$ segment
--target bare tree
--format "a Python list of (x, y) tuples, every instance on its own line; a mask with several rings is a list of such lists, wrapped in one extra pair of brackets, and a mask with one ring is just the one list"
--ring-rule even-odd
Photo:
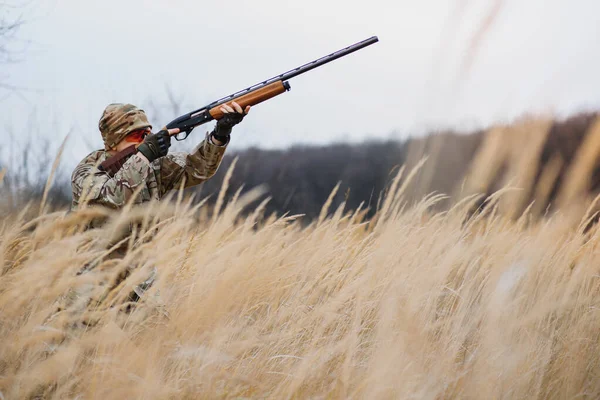
[[(20, 1), (15, 1), (7, 0), (5, 1), (0, 1), (0, 65), (12, 63), (20, 61), (20, 57), (23, 53), (23, 49), (19, 47), (19, 41), (17, 37), (17, 32), (24, 22), (23, 11), (27, 3)], [(0, 72), (0, 94), (7, 95), (20, 89), (20, 88), (8, 83), (9, 74)]]

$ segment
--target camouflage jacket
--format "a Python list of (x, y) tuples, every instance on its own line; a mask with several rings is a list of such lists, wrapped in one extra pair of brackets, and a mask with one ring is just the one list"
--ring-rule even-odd
[(215, 174), (222, 160), (227, 144), (220, 146), (213, 144), (207, 135), (206, 139), (200, 143), (192, 153), (171, 153), (150, 163), (136, 153), (128, 159), (120, 170), (112, 178), (105, 172), (98, 169), (98, 165), (108, 158), (108, 153), (103, 150), (94, 151), (82, 160), (72, 173), (72, 191), (73, 197), (72, 210), (76, 210), (84, 203), (92, 205), (101, 205), (116, 209), (125, 205), (135, 192), (134, 204), (160, 199), (170, 190), (179, 188), (184, 180), (184, 187), (193, 186), (203, 182)]

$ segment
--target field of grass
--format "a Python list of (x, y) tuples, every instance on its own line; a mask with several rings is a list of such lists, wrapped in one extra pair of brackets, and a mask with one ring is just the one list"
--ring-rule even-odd
[[(364, 221), (362, 211), (329, 210), (326, 203), (320, 218), (307, 226), (298, 223), (299, 216), (268, 217), (258, 208), (247, 217), (239, 217), (240, 211), (261, 194), (253, 190), (224, 206), (220, 200), (210, 214), (202, 204), (194, 206), (181, 199), (113, 214), (93, 209), (72, 213), (27, 210), (5, 219), (0, 228), (0, 398), (69, 398), (102, 399), (110, 398), (177, 399), (216, 398), (439, 398), (600, 398), (600, 277), (598, 265), (600, 233), (596, 227), (584, 233), (585, 220), (559, 213), (535, 223), (526, 216), (514, 221), (496, 212), (503, 193), (494, 194), (484, 212), (467, 218), (475, 197), (469, 197), (445, 212), (433, 211), (441, 196), (430, 196), (413, 205), (402, 201), (411, 174), (394, 179), (375, 219)], [(91, 219), (106, 216), (109, 221), (100, 229), (83, 229)], [(158, 271), (153, 285), (143, 293), (138, 287), (154, 270)], [(142, 297), (136, 304), (129, 301), (135, 291)], [(133, 225), (134, 236), (123, 235)]]

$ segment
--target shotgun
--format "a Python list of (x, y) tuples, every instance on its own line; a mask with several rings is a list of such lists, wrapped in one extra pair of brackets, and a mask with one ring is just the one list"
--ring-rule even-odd
[[(373, 44), (379, 41), (376, 35), (367, 39), (318, 59), (232, 94), (212, 102), (205, 106), (177, 118), (166, 125), (168, 129), (180, 128), (180, 133), (175, 135), (176, 140), (180, 141), (186, 139), (194, 128), (211, 121), (220, 119), (223, 115), (219, 108), (224, 104), (230, 105), (235, 100), (244, 110), (246, 106), (253, 106), (290, 90), (291, 87), (288, 80), (323, 65)], [(179, 137), (180, 134), (185, 134), (182, 138)]]

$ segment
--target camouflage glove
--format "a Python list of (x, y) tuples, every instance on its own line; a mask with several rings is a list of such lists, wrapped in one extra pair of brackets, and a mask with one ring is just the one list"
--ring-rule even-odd
[(168, 150), (171, 144), (171, 139), (169, 134), (167, 130), (164, 129), (155, 134), (151, 134), (146, 137), (141, 145), (139, 145), (137, 150), (141, 153), (147, 158), (149, 162), (153, 161), (168, 154)]
[(246, 114), (246, 113), (231, 112), (223, 115), (223, 117), (217, 121), (217, 123), (213, 131), (212, 130), (212, 135), (218, 140), (222, 142), (227, 142), (231, 133), (233, 126), (237, 125), (242, 121)]

